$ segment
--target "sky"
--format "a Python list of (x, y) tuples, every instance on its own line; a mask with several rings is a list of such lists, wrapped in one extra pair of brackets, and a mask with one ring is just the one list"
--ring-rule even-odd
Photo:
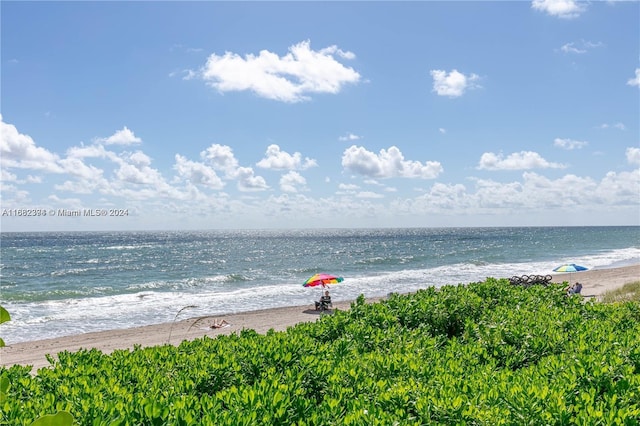
[(80, 2), (1, 2), (0, 216), (2, 231), (36, 231), (515, 226), (640, 225), (640, 2), (632, 1), (535, 0), (531, 1), (293, 2)]

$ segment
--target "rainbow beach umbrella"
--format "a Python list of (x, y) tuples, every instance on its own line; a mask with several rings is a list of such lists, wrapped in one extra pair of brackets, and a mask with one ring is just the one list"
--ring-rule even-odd
[(345, 278), (325, 273), (317, 273), (312, 276), (303, 283), (303, 287), (313, 287), (320, 286), (324, 287), (329, 284), (334, 284), (342, 282)]

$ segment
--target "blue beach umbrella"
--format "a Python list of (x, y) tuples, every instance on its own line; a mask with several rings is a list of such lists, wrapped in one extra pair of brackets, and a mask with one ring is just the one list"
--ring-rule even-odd
[(555, 272), (569, 272), (569, 273), (588, 270), (588, 269), (589, 268), (582, 266), (572, 263), (568, 264), (564, 264), (552, 270)]
[(555, 272), (565, 272), (563, 273), (569, 272), (570, 276), (569, 281), (571, 281), (572, 273), (575, 272), (584, 271), (588, 270), (588, 268), (583, 266), (572, 263), (568, 264), (564, 264), (552, 270)]

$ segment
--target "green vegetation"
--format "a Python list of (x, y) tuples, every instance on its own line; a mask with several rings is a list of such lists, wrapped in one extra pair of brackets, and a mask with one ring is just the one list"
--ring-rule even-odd
[(607, 292), (602, 296), (602, 301), (606, 303), (610, 303), (630, 301), (640, 302), (640, 281), (629, 283), (618, 289)]
[[(0, 306), (0, 324), (4, 323), (5, 322), (10, 321), (10, 315), (9, 313), (4, 307)], [(0, 340), (0, 347), (4, 347), (5, 345), (4, 341), (1, 337)]]
[[(65, 411), (42, 416), (34, 420), (29, 426), (72, 426), (74, 420), (71, 414)], [(4, 410), (8, 403), (8, 392), (11, 386), (9, 375), (3, 374), (0, 377), (0, 405), (2, 416), (0, 419), (0, 424), (19, 424), (18, 421), (21, 421), (21, 416), (16, 418), (14, 422), (8, 422), (4, 415)], [(0, 306), (0, 324), (11, 320), (9, 312), (4, 307)], [(5, 345), (4, 341), (0, 337), (0, 347), (4, 347)]]
[(57, 361), (50, 357), (51, 366), (31, 375), (30, 368), (18, 366), (0, 370), (0, 376), (11, 381), (1, 408), (0, 424), (26, 425), (39, 416), (62, 410), (71, 413), (79, 425), (425, 425), (430, 424), (517, 425), (639, 425), (640, 413), (640, 304), (633, 302), (610, 304), (584, 302), (580, 296), (566, 297), (561, 286), (511, 286), (507, 280), (488, 279), (482, 283), (423, 290), (411, 295), (394, 295), (380, 303), (368, 304), (361, 296), (348, 311), (338, 311), (313, 323), (298, 324), (284, 332), (271, 331), (264, 335), (246, 329), (235, 335), (186, 341), (179, 345), (116, 351), (109, 355), (93, 350), (60, 353)]

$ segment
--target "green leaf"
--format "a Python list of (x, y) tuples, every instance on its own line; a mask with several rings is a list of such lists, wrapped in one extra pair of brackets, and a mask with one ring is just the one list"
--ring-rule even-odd
[(73, 416), (69, 413), (65, 411), (61, 411), (55, 414), (43, 416), (35, 420), (30, 426), (72, 426), (73, 422)]
[(6, 393), (10, 385), (10, 381), (8, 377), (5, 376), (1, 376), (3, 377), (0, 377), (0, 392)]
[(0, 324), (11, 320), (10, 315), (8, 311), (4, 308), (1, 305), (0, 308)]

